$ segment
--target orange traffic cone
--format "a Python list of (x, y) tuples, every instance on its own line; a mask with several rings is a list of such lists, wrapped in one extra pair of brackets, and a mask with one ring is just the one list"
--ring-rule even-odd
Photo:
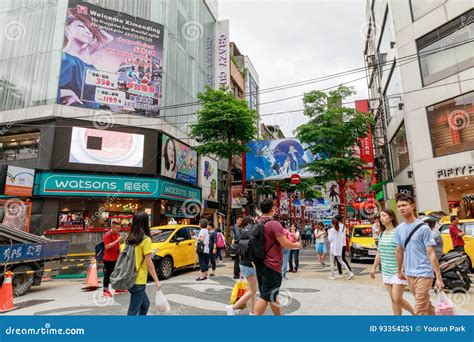
[(12, 279), (13, 273), (11, 272), (7, 272), (4, 279), (3, 284), (0, 289), (0, 313), (2, 313), (13, 310), (14, 309), (13, 302), (13, 294)]
[(86, 287), (82, 288), (83, 291), (93, 291), (99, 288), (98, 283), (98, 279), (97, 264), (95, 259), (93, 259), (90, 266), (89, 267), (86, 282)]

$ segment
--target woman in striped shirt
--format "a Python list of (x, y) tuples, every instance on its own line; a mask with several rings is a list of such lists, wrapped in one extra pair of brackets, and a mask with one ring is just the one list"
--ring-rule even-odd
[(371, 278), (375, 280), (375, 274), (380, 262), (382, 271), (383, 281), (389, 293), (392, 303), (392, 308), (394, 315), (402, 315), (402, 309), (408, 310), (411, 314), (414, 314), (414, 310), (408, 301), (403, 298), (404, 289), (406, 285), (406, 280), (399, 279), (397, 273), (397, 264), (396, 253), (397, 245), (394, 239), (396, 227), (398, 224), (395, 214), (391, 209), (383, 209), (380, 215), (380, 224), (381, 232), (379, 238), (378, 249), (374, 264), (370, 273)]

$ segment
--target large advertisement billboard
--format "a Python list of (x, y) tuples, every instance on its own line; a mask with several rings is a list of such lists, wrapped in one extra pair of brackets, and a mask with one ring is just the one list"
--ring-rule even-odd
[(67, 170), (96, 172), (130, 173), (144, 175), (157, 175), (158, 158), (159, 154), (158, 143), (158, 132), (154, 130), (116, 125), (107, 129), (97, 129), (91, 121), (57, 118), (56, 125), (61, 129), (56, 129), (54, 138), (55, 144), (51, 168), (56, 170)]
[(277, 180), (289, 178), (294, 174), (298, 174), (302, 177), (314, 177), (312, 173), (308, 172), (303, 169), (304, 165), (315, 160), (312, 154), (309, 150), (305, 150), (304, 146), (296, 139), (280, 139), (278, 140), (266, 140), (252, 141), (247, 144), (251, 151), (246, 154), (246, 178), (248, 181), (269, 180)]
[(195, 185), (197, 184), (197, 162), (198, 164), (197, 152), (193, 150), (188, 146), (163, 134), (162, 137), (162, 150), (161, 175), (173, 179)]
[(88, 164), (98, 164), (114, 166), (139, 167), (143, 167), (144, 145), (144, 135), (106, 130), (100, 130), (81, 127), (72, 127), (72, 134), (69, 158), (69, 162), (73, 163)]
[(57, 99), (58, 104), (94, 109), (111, 110), (115, 112), (123, 112), (149, 116), (158, 116), (161, 103), (163, 47), (163, 25), (75, 0), (69, 0), (64, 37), (63, 51)]
[(218, 176), (218, 164), (216, 160), (205, 156), (200, 156), (199, 177), (199, 185), (202, 190), (202, 197), (203, 201), (208, 201), (217, 202), (218, 200), (217, 192)]

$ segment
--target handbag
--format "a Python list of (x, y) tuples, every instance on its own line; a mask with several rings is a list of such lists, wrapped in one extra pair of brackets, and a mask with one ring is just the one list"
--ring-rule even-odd
[(199, 240), (197, 243), (197, 245), (196, 250), (198, 254), (204, 253), (205, 247), (204, 242)]

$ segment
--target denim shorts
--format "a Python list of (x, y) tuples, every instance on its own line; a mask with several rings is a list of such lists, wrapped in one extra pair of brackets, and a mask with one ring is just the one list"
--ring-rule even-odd
[(254, 267), (250, 267), (242, 265), (239, 265), (240, 269), (240, 273), (241, 272), (243, 277), (246, 278), (247, 278), (250, 276), (256, 276), (256, 271)]
[(315, 248), (318, 254), (325, 254), (326, 252), (326, 244), (324, 243), (317, 242)]

